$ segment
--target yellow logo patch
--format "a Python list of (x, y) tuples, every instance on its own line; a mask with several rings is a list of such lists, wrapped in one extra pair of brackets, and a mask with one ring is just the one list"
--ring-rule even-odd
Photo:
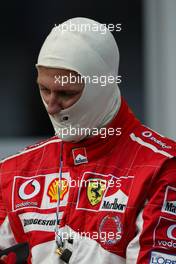
[(104, 192), (106, 188), (106, 184), (105, 181), (100, 180), (102, 179), (98, 179), (92, 178), (94, 179), (89, 179), (89, 180), (87, 188), (87, 196), (89, 200), (89, 201), (93, 206), (101, 202)]
[(60, 187), (60, 200), (64, 200), (63, 199), (65, 195), (68, 191), (68, 187), (69, 187), (67, 179), (63, 178), (62, 178), (61, 182), (61, 186), (58, 185), (60, 185), (60, 180), (58, 179), (54, 179), (50, 184), (48, 188), (47, 194), (50, 198), (50, 202), (53, 203), (58, 201), (58, 197), (59, 187)]

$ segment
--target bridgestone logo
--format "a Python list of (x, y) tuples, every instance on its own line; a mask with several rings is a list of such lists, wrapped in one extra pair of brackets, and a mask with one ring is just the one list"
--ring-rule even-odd
[(175, 205), (171, 202), (166, 202), (165, 209), (165, 211), (170, 212), (176, 214), (176, 206), (173, 206)]
[(126, 206), (125, 204), (118, 203), (118, 199), (116, 198), (113, 203), (111, 203), (108, 201), (104, 201), (103, 206), (102, 208), (105, 209), (112, 209), (121, 211), (125, 211), (124, 210)]
[(28, 225), (41, 225), (50, 226), (54, 226), (56, 224), (56, 220), (50, 220), (36, 219), (24, 219), (24, 227)]

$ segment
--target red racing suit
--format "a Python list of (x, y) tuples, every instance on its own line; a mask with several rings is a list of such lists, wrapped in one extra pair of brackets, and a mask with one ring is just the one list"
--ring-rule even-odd
[[(63, 236), (64, 242), (64, 248), (68, 248), (72, 253), (69, 264), (88, 264), (92, 263), (101, 264), (135, 264), (145, 264), (149, 263), (156, 264), (176, 264), (176, 147), (175, 142), (160, 135), (143, 125), (136, 119), (123, 99), (122, 104), (117, 115), (107, 127), (111, 133), (105, 137), (100, 135), (89, 138), (77, 143), (63, 142), (63, 162), (60, 199), (59, 216), (60, 232)], [(46, 141), (27, 148), (22, 152), (8, 158), (1, 162), (0, 183), (0, 248), (3, 249), (17, 243), (28, 242), (30, 246), (30, 255), (27, 263), (64, 263), (55, 252), (57, 246), (55, 242), (56, 209), (57, 205), (59, 180), (61, 140), (54, 136)], [(112, 132), (121, 127), (121, 135)]]

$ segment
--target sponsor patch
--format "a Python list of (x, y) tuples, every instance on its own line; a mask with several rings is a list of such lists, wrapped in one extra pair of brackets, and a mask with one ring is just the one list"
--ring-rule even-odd
[(30, 178), (17, 176), (14, 178), (12, 202), (12, 206), (13, 210), (21, 209), (27, 207), (40, 207), (44, 190), (45, 181), (45, 177), (41, 175), (42, 176), (32, 177)]
[(88, 163), (88, 160), (86, 150), (85, 148), (75, 148), (77, 149), (73, 149), (72, 151), (74, 163), (75, 165), (79, 165), (84, 163)]
[(67, 180), (68, 179), (62, 178), (61, 183), (62, 184), (60, 184), (60, 180), (57, 178), (53, 180), (50, 184), (48, 188), (47, 194), (50, 198), (50, 202), (52, 203), (56, 203), (58, 201), (59, 185), (60, 185), (60, 199), (61, 201), (65, 198), (64, 197), (68, 191), (69, 187), (69, 184)]
[(118, 216), (114, 216), (106, 215), (101, 221), (99, 228), (99, 232), (100, 242), (106, 245), (114, 245), (118, 243), (121, 239), (122, 235), (122, 226), (120, 218)]
[(151, 254), (150, 260), (149, 264), (176, 264), (176, 255), (167, 254), (160, 252), (152, 251)]
[(85, 172), (81, 180), (83, 184), (79, 187), (77, 204), (76, 209), (91, 211), (104, 211), (124, 213), (127, 205), (129, 192), (134, 176), (121, 176), (119, 177), (111, 175), (105, 175), (97, 173), (89, 172)]
[(165, 149), (170, 149), (173, 147), (166, 145), (166, 143), (158, 139), (154, 136), (153, 137), (153, 133), (150, 131), (144, 131), (143, 133), (142, 131), (142, 136), (143, 136), (150, 139), (150, 140), (154, 142), (160, 146)]
[(162, 212), (169, 214), (175, 215), (176, 217), (176, 188), (169, 186), (166, 188), (164, 200), (162, 208)]
[[(54, 173), (52, 174), (42, 175), (31, 177), (18, 176), (14, 177), (13, 187), (12, 200), (12, 211), (27, 208), (39, 208), (43, 209), (54, 208), (57, 206), (58, 193), (56, 193), (58, 189), (59, 177), (59, 173)], [(68, 197), (70, 178), (70, 174), (66, 172), (62, 173), (63, 178), (62, 185), (63, 189), (61, 192), (61, 201), (60, 206), (66, 206)]]
[(152, 246), (159, 247), (169, 249), (175, 249), (176, 251), (176, 221), (162, 217), (160, 217), (160, 218), (154, 232), (153, 241), (154, 239), (154, 245)]
[[(19, 217), (21, 221), (25, 233), (27, 233), (33, 231), (41, 231), (50, 232), (54, 232), (54, 231), (56, 224), (56, 215), (55, 213), (49, 214), (43, 214), (31, 212), (27, 212), (29, 213), (20, 214)], [(61, 219), (63, 214), (63, 212), (60, 212), (59, 219)]]
[(106, 188), (106, 186), (105, 182), (100, 179), (91, 178), (88, 180), (87, 189), (87, 196), (89, 201), (93, 206), (99, 204), (101, 202), (103, 195), (104, 192)]

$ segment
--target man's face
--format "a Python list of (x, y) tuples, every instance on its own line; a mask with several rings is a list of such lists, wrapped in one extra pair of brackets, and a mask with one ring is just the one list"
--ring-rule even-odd
[[(80, 81), (79, 74), (73, 71), (63, 69), (49, 68), (41, 66), (38, 66), (38, 75), (37, 82), (39, 86), (40, 93), (44, 101), (47, 105), (46, 111), (47, 109), (48, 114), (53, 115), (60, 112), (62, 110), (67, 108), (71, 106), (77, 102), (81, 96), (84, 87), (84, 83)], [(72, 79), (77, 81), (71, 81), (71, 84), (70, 81), (70, 75), (73, 76)]]

